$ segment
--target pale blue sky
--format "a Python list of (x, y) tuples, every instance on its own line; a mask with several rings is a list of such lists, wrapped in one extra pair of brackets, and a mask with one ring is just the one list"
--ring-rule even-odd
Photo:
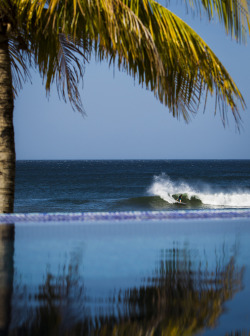
[(126, 74), (117, 70), (113, 74), (113, 67), (109, 68), (106, 63), (96, 63), (94, 59), (86, 67), (84, 79), (84, 86), (80, 93), (87, 115), (84, 119), (79, 113), (73, 111), (70, 105), (58, 100), (56, 88), (51, 92), (49, 101), (46, 97), (45, 91), (38, 73), (32, 72), (32, 84), (26, 84), (15, 101), (14, 120), (17, 159), (170, 159), (250, 159), (250, 94), (249, 90), (250, 76), (250, 46), (239, 45), (226, 36), (222, 26), (215, 23), (210, 24), (207, 19), (194, 18), (192, 15), (186, 16), (181, 3), (179, 5), (170, 7), (199, 33), (217, 55), (234, 79), (243, 94), (248, 108), (242, 114), (243, 128), (240, 134), (236, 132), (234, 121), (229, 114), (229, 125), (224, 129), (219, 114), (214, 117), (214, 103), (210, 101), (204, 115), (202, 108), (188, 125), (182, 120), (174, 119), (169, 113), (168, 109), (155, 99), (153, 94), (140, 86), (130, 77)]

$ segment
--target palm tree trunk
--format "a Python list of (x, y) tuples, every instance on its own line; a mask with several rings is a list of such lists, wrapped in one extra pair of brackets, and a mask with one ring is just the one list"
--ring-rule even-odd
[(13, 111), (14, 105), (13, 101), (12, 80), (10, 59), (7, 34), (3, 33), (0, 28), (0, 213), (9, 213), (13, 212), (14, 204), (15, 169), (15, 150), (14, 139), (13, 116)]

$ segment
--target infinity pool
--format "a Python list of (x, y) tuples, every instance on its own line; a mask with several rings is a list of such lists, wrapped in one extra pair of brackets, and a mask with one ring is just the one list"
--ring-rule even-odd
[(0, 225), (1, 238), (0, 245), (1, 260), (0, 267), (0, 325), (2, 334), (13, 335), (175, 335), (248, 335), (250, 331), (250, 218), (230, 219), (155, 220), (135, 221), (131, 220), (90, 222), (32, 222)]

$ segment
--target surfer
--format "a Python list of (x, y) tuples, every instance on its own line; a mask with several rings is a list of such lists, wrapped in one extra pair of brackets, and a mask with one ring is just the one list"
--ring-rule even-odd
[(183, 194), (179, 195), (178, 200), (178, 202), (182, 202), (182, 195)]

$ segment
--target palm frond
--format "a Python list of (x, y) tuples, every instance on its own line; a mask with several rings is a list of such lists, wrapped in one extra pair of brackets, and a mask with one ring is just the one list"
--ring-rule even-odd
[(59, 95), (61, 94), (65, 102), (66, 100), (66, 90), (68, 94), (68, 97), (72, 106), (82, 113), (84, 112), (78, 88), (78, 84), (83, 76), (84, 70), (83, 63), (79, 61), (78, 57), (79, 53), (83, 58), (83, 59), (87, 60), (85, 56), (76, 46), (70, 36), (66, 36), (63, 34), (59, 34), (59, 40), (60, 44), (58, 52), (58, 65), (56, 73), (56, 81)]
[[(80, 98), (77, 85), (83, 71), (82, 64), (76, 56), (82, 57), (81, 52), (88, 60), (94, 50), (97, 59), (101, 61), (105, 59), (118, 65), (119, 69), (124, 70), (142, 85), (154, 92), (155, 96), (178, 118), (181, 114), (187, 122), (191, 113), (197, 112), (200, 104), (209, 93), (215, 96), (215, 111), (217, 105), (220, 110), (224, 123), (228, 107), (232, 112), (237, 124), (239, 124), (240, 118), (238, 102), (244, 108), (245, 104), (241, 93), (224, 67), (206, 43), (184, 22), (169, 10), (153, 0), (52, 0), (48, 1), (42, 0), (11, 0), (19, 4), (18, 13), (20, 14), (17, 20), (25, 31), (30, 43), (30, 47), (34, 54), (35, 61), (46, 82), (46, 88), (48, 92), (51, 84), (56, 80), (58, 89), (64, 100), (67, 92), (71, 102), (77, 110), (81, 110)], [(243, 23), (248, 17), (242, 9), (248, 0), (238, 0), (242, 7), (235, 6), (231, 9), (231, 0), (200, 0), (204, 8), (209, 8), (208, 13), (222, 8), (225, 17), (230, 14), (230, 10), (235, 14), (238, 7), (238, 17), (229, 24), (237, 34), (242, 31)], [(193, 0), (193, 4), (198, 6), (198, 0)]]
[[(67, 96), (74, 110), (76, 110), (85, 115), (84, 109), (82, 104), (78, 87), (80, 82), (83, 78), (85, 64), (88, 60), (85, 54), (88, 50), (87, 42), (79, 41), (63, 34), (52, 34), (44, 35), (41, 30), (40, 33), (35, 32), (35, 36), (31, 36), (30, 41), (30, 48), (34, 56), (34, 65), (37, 67), (45, 82), (46, 93), (49, 94), (52, 84), (56, 83), (58, 94), (66, 103)], [(84, 44), (83, 51), (79, 48)]]
[(27, 66), (31, 65), (31, 63), (29, 58), (26, 53), (21, 50), (18, 46), (16, 42), (10, 39), (9, 44), (9, 52), (11, 61), (12, 77), (12, 83), (14, 98), (18, 95), (18, 92), (22, 89), (23, 85), (27, 80), (31, 80), (31, 76), (30, 74), (29, 67)]
[(195, 32), (183, 21), (169, 10), (153, 0), (141, 0), (144, 6), (140, 6), (139, 17), (152, 32), (155, 37), (155, 44), (162, 58), (165, 70), (166, 76), (161, 79), (156, 94), (162, 102), (169, 106), (174, 115), (178, 115), (178, 110), (187, 115), (188, 111), (197, 110), (202, 98), (201, 93), (207, 90), (213, 95), (215, 92), (216, 101), (215, 106), (219, 107), (222, 116), (222, 120), (225, 120), (226, 111), (230, 107), (237, 124), (240, 120), (238, 102), (244, 109), (245, 105), (244, 100), (238, 88), (225, 68), (206, 43), (202, 40), (200, 36)]
[[(73, 2), (58, 0), (50, 0), (46, 9), (42, 2), (34, 0), (31, 5), (30, 1), (23, 0), (20, 17), (20, 22), (25, 23), (27, 30), (31, 36), (36, 32), (37, 36), (33, 38), (34, 41), (39, 39), (45, 37), (50, 39), (49, 35), (63, 34), (68, 37), (71, 36), (72, 40), (79, 48), (85, 49), (86, 45), (84, 41), (90, 41), (89, 55), (94, 49), (99, 60), (108, 59), (117, 60), (119, 68), (127, 69), (130, 74), (139, 79), (140, 84), (146, 82), (148, 87), (150, 80), (153, 90), (157, 85), (157, 79), (160, 73), (164, 73), (162, 62), (152, 37), (150, 33), (133, 11), (129, 10), (127, 6), (121, 1), (101, 0), (90, 1), (78, 0)], [(52, 72), (51, 69), (46, 81), (46, 88), (49, 89), (49, 84)], [(48, 70), (47, 66), (44, 61), (40, 63), (40, 69)], [(53, 48), (50, 42), (49, 48), (52, 48), (50, 55)], [(33, 12), (33, 18), (29, 15)], [(51, 56), (54, 60), (55, 55)], [(73, 13), (77, 13), (75, 17)]]
[(0, 11), (0, 20), (2, 20), (2, 21), (6, 18), (10, 18), (11, 8), (11, 3), (7, 0), (1, 0)]
[[(245, 42), (250, 32), (250, 0), (188, 0), (183, 0), (187, 7), (189, 4), (193, 10), (201, 15), (204, 11), (210, 20), (217, 17), (219, 22), (223, 23), (227, 34), (231, 35), (235, 39), (240, 42), (242, 41)], [(171, 0), (167, 0), (168, 3), (171, 3)]]

